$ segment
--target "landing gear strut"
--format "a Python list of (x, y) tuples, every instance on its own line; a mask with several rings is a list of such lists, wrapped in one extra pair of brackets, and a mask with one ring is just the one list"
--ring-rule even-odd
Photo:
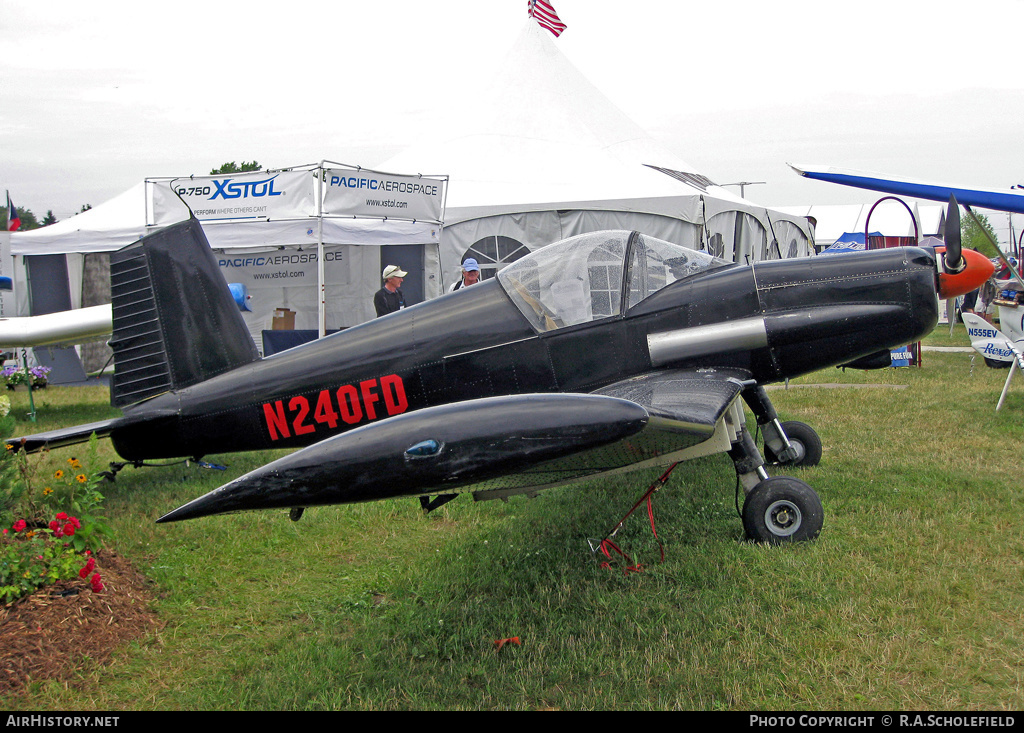
[(810, 426), (805, 423), (797, 421), (786, 421), (781, 424), (787, 438), (795, 454), (791, 460), (786, 460), (779, 456), (766, 444), (764, 452), (764, 457), (769, 464), (788, 466), (814, 466), (819, 463), (822, 455), (822, 444), (819, 436)]
[[(774, 544), (811, 540), (817, 537), (823, 527), (823, 509), (818, 495), (809, 485), (799, 479), (783, 476), (770, 478), (764, 466), (765, 461), (745, 426), (740, 428), (728, 454), (733, 461), (746, 497), (741, 514), (746, 535), (752, 541)], [(744, 400), (753, 412), (765, 437), (765, 456), (774, 464), (790, 466), (816, 465), (821, 457), (821, 443), (816, 433), (804, 423), (794, 422), (780, 423), (776, 412), (762, 386), (752, 385), (743, 390)]]

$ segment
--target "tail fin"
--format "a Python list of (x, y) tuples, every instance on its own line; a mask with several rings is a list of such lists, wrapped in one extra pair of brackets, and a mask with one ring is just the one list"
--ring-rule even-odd
[(157, 231), (111, 255), (111, 286), (113, 313), (113, 332), (110, 344), (114, 352), (115, 369), (111, 395), (112, 405), (121, 407), (160, 393), (189, 386), (260, 358), (244, 321), (222, 275), (198, 220), (194, 218)]

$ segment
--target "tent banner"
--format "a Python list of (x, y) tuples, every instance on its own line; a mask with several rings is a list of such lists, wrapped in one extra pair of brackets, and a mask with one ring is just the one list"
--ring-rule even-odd
[(199, 221), (225, 220), (254, 220), (310, 217), (317, 215), (315, 190), (315, 172), (310, 170), (295, 171), (263, 171), (206, 176), (200, 176), (154, 181), (152, 214), (149, 226), (164, 226), (180, 221), (189, 215), (182, 206), (183, 202)]
[(444, 179), (419, 176), (406, 176), (382, 173), (361, 169), (324, 168), (323, 215), (358, 216), (420, 220), (441, 222), (443, 214)]
[[(318, 255), (315, 248), (304, 250), (275, 250), (264, 253), (248, 253), (244, 254), (226, 253), (216, 254), (217, 262), (227, 282), (244, 284), (250, 289), (307, 286), (316, 290), (318, 279)], [(344, 259), (345, 250), (337, 247), (325, 248), (324, 256), (325, 266), (325, 281), (336, 282), (341, 275), (333, 268), (348, 267)]]

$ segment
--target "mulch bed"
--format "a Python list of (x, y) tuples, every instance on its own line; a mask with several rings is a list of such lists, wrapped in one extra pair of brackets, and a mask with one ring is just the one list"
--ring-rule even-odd
[(152, 593), (149, 582), (131, 566), (129, 562), (115, 552), (104, 550), (97, 555), (97, 569), (101, 574), (104, 590), (99, 593), (92, 592), (88, 580), (67, 580), (41, 589), (6, 606), (0, 606), (0, 696), (16, 692), (30, 681), (49, 679), (70, 680), (85, 656), (97, 665), (109, 662), (115, 649), (130, 641), (144, 638), (158, 631), (161, 625), (151, 609)]

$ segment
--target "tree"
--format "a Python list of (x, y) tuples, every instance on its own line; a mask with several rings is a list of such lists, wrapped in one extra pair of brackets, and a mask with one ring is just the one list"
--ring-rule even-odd
[(255, 160), (249, 162), (243, 161), (240, 167), (233, 161), (222, 164), (219, 168), (211, 170), (210, 175), (215, 175), (253, 171), (257, 171), (261, 169), (260, 164)]
[(57, 223), (58, 220), (55, 216), (52, 210), (48, 210), (47, 213), (42, 222), (42, 226), (48, 226)]
[[(25, 231), (39, 228), (41, 225), (32, 211), (27, 209), (16, 207), (21, 223), (19, 231)], [(8, 221), (6, 208), (0, 207), (0, 231), (7, 231), (7, 227)]]
[(975, 212), (978, 222), (969, 214), (961, 218), (961, 229), (962, 247), (966, 249), (973, 249), (983, 252), (989, 252), (992, 248), (989, 238), (984, 234), (987, 230), (992, 242), (997, 242), (995, 231), (985, 215)]

